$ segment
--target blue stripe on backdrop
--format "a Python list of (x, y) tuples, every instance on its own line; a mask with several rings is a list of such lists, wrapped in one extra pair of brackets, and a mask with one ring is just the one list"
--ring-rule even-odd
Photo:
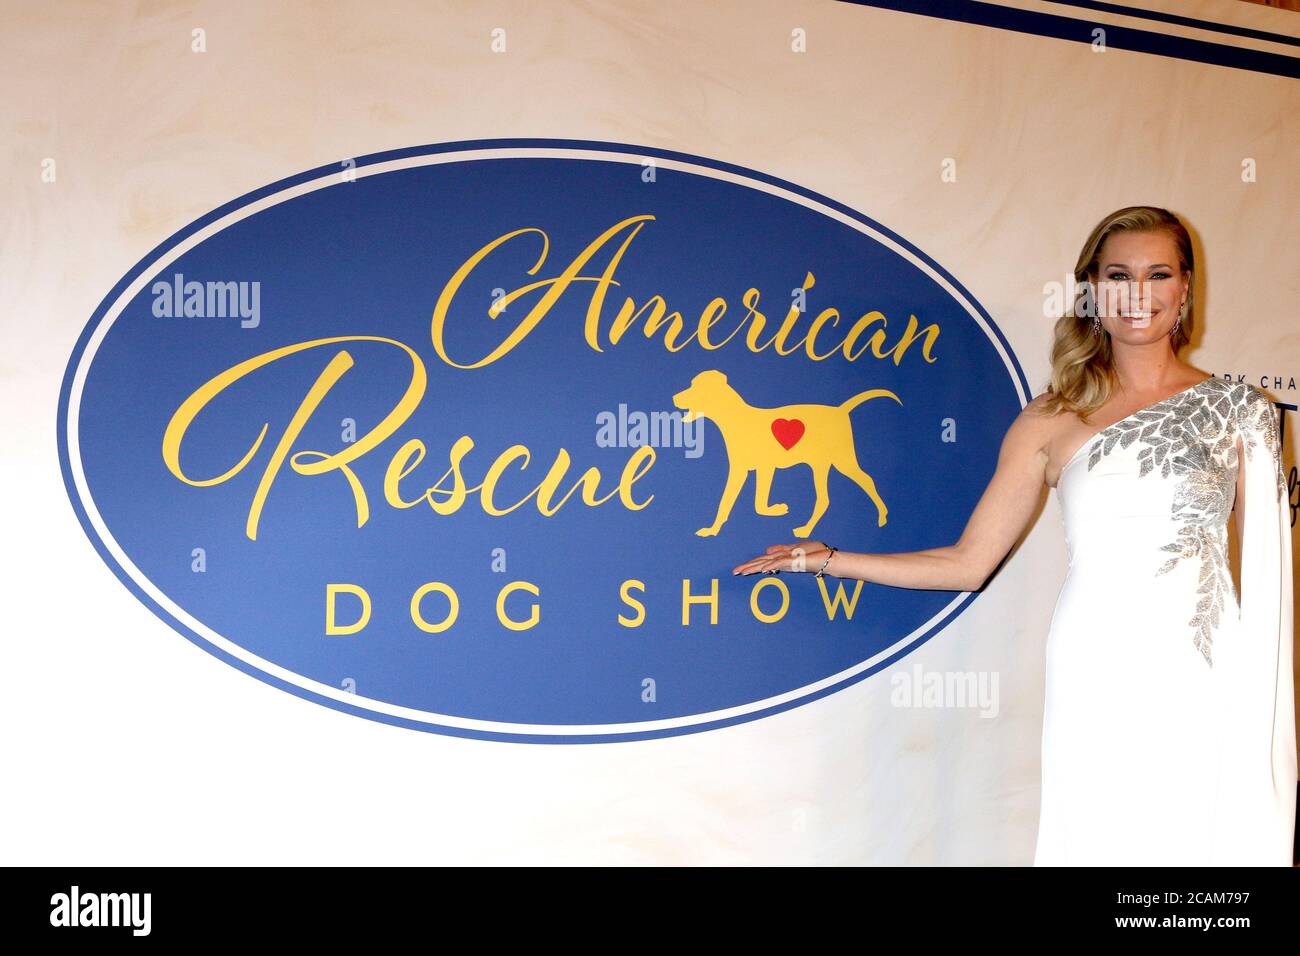
[(1097, 0), (1048, 0), (1050, 2), (1120, 15), (1131, 16), (1253, 39), (1291, 45), (1300, 46), (1300, 36), (1292, 36), (1188, 17), (1156, 10), (1150, 10)]
[(1172, 36), (1109, 23), (1101, 24), (1078, 18), (1010, 7), (974, 0), (840, 0), (844, 2), (922, 15), (1084, 43), (1093, 43), (1092, 30), (1099, 26), (1105, 27), (1107, 47), (1135, 51), (1251, 71), (1300, 79), (1300, 58), (1177, 36)]

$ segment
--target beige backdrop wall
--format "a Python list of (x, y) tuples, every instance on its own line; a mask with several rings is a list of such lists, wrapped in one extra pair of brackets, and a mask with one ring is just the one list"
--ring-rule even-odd
[[(1037, 817), (1045, 635), (1064, 569), (1062, 526), (1054, 495), (1004, 567), (965, 614), (894, 669), (997, 674), (996, 716), (975, 709), (894, 707), (888, 671), (807, 706), (722, 730), (627, 745), (543, 747), (424, 735), (311, 705), (218, 663), (178, 636), (123, 588), (86, 540), (65, 494), (54, 443), (58, 387), (75, 340), (105, 292), (158, 242), (223, 202), (293, 173), (361, 154), (432, 142), (524, 135), (614, 141), (678, 150), (761, 170), (837, 199), (916, 242), (969, 288), (1005, 332), (1036, 393), (1045, 385), (1051, 323), (1043, 317), (1044, 285), (1063, 280), (1088, 229), (1108, 210), (1139, 202), (1172, 207), (1195, 228), (1202, 264), (1203, 331), (1186, 358), (1209, 373), (1247, 379), (1294, 406), (1300, 355), (1300, 269), (1296, 257), (1300, 104), (1296, 78), (1077, 43), (844, 2), (655, 2), (419, 3), (3, 3), (3, 220), (0, 226), (1, 392), (8, 434), (3, 446), (5, 642), (3, 845), (6, 863), (30, 864), (455, 862), (1025, 864), (1032, 858)], [(1133, 4), (1297, 37), (1296, 16), (1226, 0)], [(1105, 14), (1099, 21), (1293, 56), (1287, 45)], [(1006, 6), (1085, 17), (1085, 11), (1041, 1)]]

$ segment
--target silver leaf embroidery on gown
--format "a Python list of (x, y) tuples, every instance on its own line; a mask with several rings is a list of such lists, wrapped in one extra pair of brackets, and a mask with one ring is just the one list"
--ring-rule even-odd
[[(1042, 750), (1042, 790), (1034, 865), (1290, 865), (1294, 838), (1296, 775), (1290, 506), (1275, 406), (1263, 390), (1211, 377), (1103, 429), (1082, 445), (1061, 470), (1057, 485), (1069, 561), (1048, 634)], [(1234, 586), (1229, 561), (1229, 528), (1234, 504), (1242, 507), (1240, 594)], [(1239, 468), (1245, 501), (1235, 502)]]
[(1135, 441), (1143, 446), (1137, 457), (1139, 478), (1157, 471), (1164, 479), (1173, 474), (1180, 481), (1171, 504), (1172, 518), (1180, 524), (1177, 538), (1160, 549), (1175, 554), (1155, 572), (1164, 575), (1184, 559), (1199, 559), (1198, 599), (1189, 625), (1194, 631), (1193, 644), (1211, 667), (1213, 634), (1224, 611), (1224, 595), (1235, 597), (1224, 537), (1214, 531), (1226, 525), (1233, 506), (1238, 468), (1236, 435), (1253, 444), (1259, 434), (1275, 464), (1280, 494), (1286, 496), (1275, 410), (1263, 393), (1253, 389), (1217, 387), (1208, 396), (1202, 388), (1211, 378), (1110, 425), (1084, 444), (1092, 447), (1087, 466), (1089, 471), (1116, 447), (1127, 448)]

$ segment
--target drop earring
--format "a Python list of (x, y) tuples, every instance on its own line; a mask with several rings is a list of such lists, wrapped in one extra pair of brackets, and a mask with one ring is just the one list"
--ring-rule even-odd
[(1171, 337), (1175, 335), (1180, 327), (1182, 321), (1185, 315), (1186, 309), (1186, 301), (1180, 306), (1180, 310), (1178, 316), (1169, 334)]
[(1092, 316), (1091, 330), (1094, 337), (1100, 337), (1103, 330), (1098, 308), (1096, 290), (1092, 283), (1088, 282), (1085, 288), (1083, 304), (1087, 315), (1089, 312)]

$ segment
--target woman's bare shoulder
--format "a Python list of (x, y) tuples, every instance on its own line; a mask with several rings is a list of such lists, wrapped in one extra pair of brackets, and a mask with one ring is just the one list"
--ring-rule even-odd
[(1044, 391), (1026, 404), (1011, 425), (1009, 433), (1015, 436), (1015, 443), (1032, 450), (1046, 463), (1051, 460), (1055, 449), (1069, 444), (1075, 431), (1081, 427), (1077, 416), (1059, 408), (1050, 412), (1047, 406), (1052, 393)]
[(1069, 417), (1059, 406), (1055, 411), (1049, 411), (1048, 404), (1054, 393), (1045, 391), (1037, 395), (1026, 404), (1018, 417), (1034, 423), (1034, 427), (1038, 427), (1053, 431), (1065, 419)]
[(1061, 427), (1063, 416), (1049, 413), (1045, 407), (1049, 393), (1044, 392), (1027, 403), (1011, 423), (1004, 441), (1004, 447), (1009, 447), (1021, 454), (1031, 454), (1045, 461)]
[(1052, 393), (1045, 391), (1037, 395), (1027, 403), (1023, 411), (1035, 415), (1043, 415), (1047, 413), (1045, 407)]

